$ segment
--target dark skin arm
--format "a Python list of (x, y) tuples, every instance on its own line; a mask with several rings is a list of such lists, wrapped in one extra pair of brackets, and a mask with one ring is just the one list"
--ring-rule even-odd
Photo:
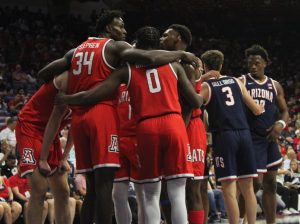
[(38, 78), (42, 79), (43, 80), (47, 83), (51, 81), (54, 77), (59, 75), (70, 68), (71, 64), (71, 62), (75, 49), (72, 49), (66, 53), (63, 57), (52, 62), (47, 65), (38, 72)]
[(79, 92), (75, 94), (71, 95), (64, 95), (63, 93), (59, 93), (56, 98), (56, 104), (62, 104), (64, 103), (72, 105), (92, 105), (100, 101), (101, 101), (107, 97), (112, 95), (117, 91), (120, 84), (123, 83), (127, 83), (128, 79), (128, 70), (127, 66), (113, 72), (104, 82), (102, 82), (93, 88), (87, 91)]
[[(276, 81), (274, 81), (275, 87), (277, 91), (277, 94), (276, 101), (280, 114), (280, 118), (278, 119), (285, 121), (287, 124), (289, 117), (288, 109), (284, 96), (284, 92), (282, 86)], [(276, 140), (280, 135), (284, 127), (283, 126), (281, 123), (275, 122), (267, 131), (269, 132), (267, 138), (272, 141), (276, 141)]]

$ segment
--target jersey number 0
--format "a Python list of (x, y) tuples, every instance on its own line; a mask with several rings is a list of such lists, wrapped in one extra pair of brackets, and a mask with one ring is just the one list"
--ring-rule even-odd
[(161, 87), (159, 79), (159, 77), (157, 69), (150, 69), (146, 71), (147, 83), (148, 83), (149, 91), (152, 93), (156, 93), (161, 91)]

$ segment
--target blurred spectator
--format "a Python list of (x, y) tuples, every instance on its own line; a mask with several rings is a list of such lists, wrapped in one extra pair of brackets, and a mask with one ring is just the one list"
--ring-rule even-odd
[(20, 91), (21, 92), (17, 92), (14, 98), (9, 101), (8, 105), (10, 113), (14, 116), (18, 114), (18, 113), (23, 107), (25, 105), (26, 99), (24, 92)]
[(295, 132), (295, 136), (293, 140), (293, 145), (294, 149), (298, 152), (300, 148), (299, 149), (300, 135), (300, 129), (297, 129)]
[(1, 144), (7, 144), (10, 149), (9, 150), (11, 153), (15, 155), (16, 151), (15, 152), (16, 146), (16, 137), (15, 132), (16, 122), (17, 122), (15, 118), (8, 118), (6, 123), (7, 127), (0, 132), (0, 138)]
[(288, 146), (287, 151), (286, 157), (283, 162), (283, 168), (284, 170), (288, 170), (290, 168), (290, 164), (291, 160), (296, 159), (296, 155), (295, 151), (292, 146)]
[(5, 162), (5, 165), (1, 166), (1, 175), (7, 177), (5, 178), (10, 178), (12, 176), (17, 173), (16, 163), (17, 161), (15, 155), (11, 154), (9, 154)]

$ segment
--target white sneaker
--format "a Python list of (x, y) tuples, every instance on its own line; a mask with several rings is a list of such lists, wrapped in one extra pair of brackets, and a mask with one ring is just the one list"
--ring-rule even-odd
[(284, 215), (291, 215), (292, 214), (287, 208), (283, 210), (282, 213)]
[(290, 208), (289, 211), (293, 214), (299, 214), (299, 212), (293, 208)]

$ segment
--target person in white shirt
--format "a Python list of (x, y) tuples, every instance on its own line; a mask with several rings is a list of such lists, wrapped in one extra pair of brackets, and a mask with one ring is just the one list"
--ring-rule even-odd
[(7, 127), (0, 132), (0, 138), (1, 144), (6, 143), (10, 148), (11, 153), (15, 155), (16, 143), (15, 126), (16, 128), (16, 119), (14, 118), (8, 118), (7, 121)]

